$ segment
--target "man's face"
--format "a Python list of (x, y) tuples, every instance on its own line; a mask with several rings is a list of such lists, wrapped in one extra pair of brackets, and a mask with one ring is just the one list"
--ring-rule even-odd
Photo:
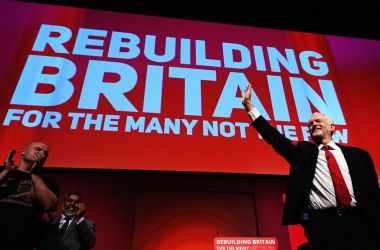
[(40, 165), (42, 166), (45, 162), (48, 156), (48, 148), (46, 144), (39, 142), (33, 142), (29, 144), (23, 149), (22, 155), (24, 160), (31, 162), (37, 162), (39, 166)]
[(323, 114), (319, 113), (314, 113), (308, 122), (308, 127), (310, 135), (314, 142), (319, 143), (321, 143), (327, 140), (331, 140), (332, 134), (333, 130), (334, 131), (335, 127), (330, 118), (327, 116)]
[(63, 209), (65, 216), (72, 217), (76, 215), (77, 209), (77, 204), (81, 203), (81, 199), (79, 195), (73, 194), (71, 194), (64, 200), (63, 205)]

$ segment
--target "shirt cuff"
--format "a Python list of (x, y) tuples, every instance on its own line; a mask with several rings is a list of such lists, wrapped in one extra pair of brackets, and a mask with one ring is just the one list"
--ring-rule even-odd
[(251, 109), (248, 113), (252, 120), (253, 121), (254, 121), (260, 116), (262, 115), (260, 113), (255, 107)]
[(77, 221), (77, 225), (78, 225), (82, 222), (84, 221), (84, 217), (82, 217)]

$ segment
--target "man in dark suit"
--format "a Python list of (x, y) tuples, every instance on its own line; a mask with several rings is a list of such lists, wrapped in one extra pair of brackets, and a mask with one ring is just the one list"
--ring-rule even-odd
[[(252, 121), (252, 124), (266, 142), (270, 144), (276, 152), (286, 159), (290, 166), (290, 171), (286, 199), (283, 212), (283, 225), (301, 224), (312, 248), (324, 250), (356, 249), (380, 249), (380, 195), (375, 168), (372, 160), (367, 151), (358, 148), (339, 145), (332, 140), (332, 135), (335, 129), (333, 122), (326, 114), (314, 113), (308, 123), (309, 133), (314, 143), (303, 141), (294, 144), (269, 124), (251, 103), (252, 86), (248, 85), (242, 96), (242, 103)], [(334, 160), (338, 174), (332, 168)], [(340, 174), (340, 185), (335, 181)]]
[(41, 250), (79, 250), (90, 249), (94, 246), (96, 241), (95, 232), (95, 222), (84, 218), (84, 215), (86, 211), (86, 206), (82, 199), (82, 195), (78, 192), (68, 192), (65, 196), (62, 206), (63, 212), (62, 216), (56, 217), (56, 212), (54, 211), (49, 212), (48, 217), (42, 223), (41, 229), (42, 235), (42, 240), (40, 246), (36, 249)]

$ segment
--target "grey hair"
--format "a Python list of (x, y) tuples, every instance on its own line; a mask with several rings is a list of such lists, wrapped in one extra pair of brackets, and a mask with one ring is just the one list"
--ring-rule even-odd
[(327, 117), (327, 119), (331, 125), (334, 125), (333, 119), (329, 116), (327, 114), (318, 112), (314, 112), (312, 115), (312, 116), (316, 114), (319, 114), (325, 117), (326, 119)]
[[(327, 120), (330, 124), (330, 125), (334, 125), (334, 123), (333, 119), (329, 116), (327, 114), (318, 112), (314, 112), (312, 115), (312, 116), (318, 114), (326, 118)], [(332, 136), (334, 133), (334, 131), (332, 131), (331, 134)]]

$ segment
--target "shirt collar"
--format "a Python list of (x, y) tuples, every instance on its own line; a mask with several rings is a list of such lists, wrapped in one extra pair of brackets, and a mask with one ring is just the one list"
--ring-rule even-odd
[[(333, 150), (335, 150), (339, 149), (338, 145), (332, 140), (330, 142), (325, 145), (329, 145)], [(326, 146), (323, 144), (319, 144), (318, 147), (319, 150), (321, 150), (323, 146)]]
[(72, 218), (73, 217), (68, 217), (63, 214), (61, 214), (60, 222), (61, 221), (71, 220)]

